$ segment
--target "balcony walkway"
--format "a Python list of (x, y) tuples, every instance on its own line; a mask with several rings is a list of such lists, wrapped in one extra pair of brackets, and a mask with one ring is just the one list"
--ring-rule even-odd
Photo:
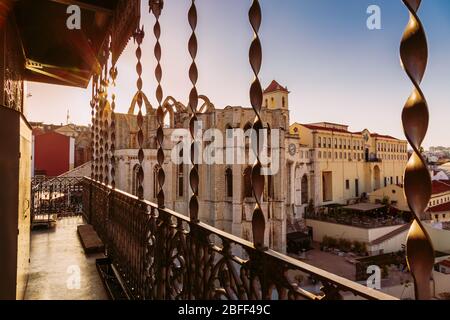
[[(55, 229), (46, 229), (34, 231), (32, 233), (30, 276), (25, 297), (26, 300), (107, 300), (108, 296), (96, 269), (95, 260), (103, 255), (94, 255), (86, 256), (84, 252), (77, 234), (77, 226), (83, 223), (81, 217), (76, 218), (66, 218), (58, 221)], [(76, 278), (80, 279), (78, 288)], [(79, 270), (80, 277), (76, 277)]]

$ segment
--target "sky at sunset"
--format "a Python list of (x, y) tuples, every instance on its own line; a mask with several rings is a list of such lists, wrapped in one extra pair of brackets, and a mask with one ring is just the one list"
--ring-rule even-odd
[[(413, 87), (399, 64), (399, 43), (408, 19), (408, 13), (401, 0), (262, 0), (263, 18), (261, 37), (263, 48), (263, 63), (261, 79), (265, 87), (274, 79), (291, 90), (290, 100), (291, 122), (303, 123), (325, 121), (348, 124), (353, 132), (367, 128), (372, 131), (404, 138), (401, 123), (401, 110)], [(249, 87), (253, 77), (248, 60), (248, 50), (253, 35), (247, 18), (251, 0), (198, 0), (198, 41), (199, 93), (207, 95), (218, 108), (233, 105), (249, 106)], [(428, 101), (431, 115), (429, 132), (424, 146), (441, 145), (450, 146), (450, 0), (423, 0), (419, 14), (426, 29), (429, 45), (429, 63), (422, 87)], [(187, 49), (187, 43), (190, 33), (186, 15), (191, 1), (183, 0), (166, 0), (162, 18), (163, 86), (165, 93), (186, 104), (190, 88), (188, 73), (190, 62)], [(30, 120), (57, 124), (66, 122), (66, 114), (69, 109), (71, 122), (78, 124), (90, 124), (90, 90), (29, 83), (28, 111)], [(117, 92), (118, 112), (127, 112), (136, 89), (136, 79), (134, 51), (136, 47), (131, 40), (118, 65), (119, 72)], [(147, 37), (143, 46), (144, 90), (152, 102), (156, 105), (154, 72), (155, 62), (153, 55), (154, 40), (152, 30), (154, 20), (146, 7), (142, 14)], [(366, 25), (367, 9), (371, 4), (381, 7), (381, 30), (369, 30)]]

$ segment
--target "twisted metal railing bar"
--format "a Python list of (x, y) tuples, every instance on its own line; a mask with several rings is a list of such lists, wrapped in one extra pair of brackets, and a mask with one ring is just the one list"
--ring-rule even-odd
[(262, 61), (262, 49), (261, 42), (259, 38), (259, 31), (262, 20), (262, 14), (260, 5), (258, 0), (254, 0), (249, 11), (249, 18), (251, 26), (254, 32), (254, 38), (251, 44), (249, 54), (249, 59), (255, 78), (250, 89), (250, 99), (252, 107), (256, 116), (252, 126), (253, 133), (252, 138), (252, 146), (256, 156), (256, 161), (252, 168), (251, 174), (252, 188), (253, 195), (256, 202), (252, 217), (252, 224), (253, 240), (257, 248), (264, 249), (265, 245), (264, 239), (265, 235), (265, 217), (261, 205), (265, 182), (265, 178), (261, 173), (262, 165), (260, 159), (260, 133), (263, 129), (263, 122), (261, 116), (261, 112), (263, 101), (263, 93), (261, 84), (259, 78), (259, 73), (261, 69)]
[(99, 101), (100, 81), (100, 76), (98, 75), (97, 74), (95, 78), (96, 82), (95, 104), (95, 119), (94, 124), (95, 122), (94, 129), (94, 136), (95, 154), (94, 163), (95, 161), (94, 175), (94, 179), (98, 181), (99, 179), (99, 156), (100, 158), (99, 151), (99, 113), (100, 105)]
[[(108, 97), (108, 91), (110, 82), (109, 81), (109, 77), (108, 58), (104, 66), (104, 83), (103, 104), (104, 102), (103, 109), (103, 128), (104, 152), (104, 165), (103, 182), (107, 185), (109, 185), (110, 163), (110, 146), (109, 142), (110, 136), (109, 132), (110, 126), (108, 118), (108, 112), (107, 108), (109, 104)], [(108, 50), (108, 57), (110, 53)]]
[(402, 0), (411, 15), (402, 39), (400, 50), (402, 64), (404, 69), (414, 86), (413, 92), (406, 103), (402, 115), (403, 125), (406, 137), (414, 151), (406, 167), (404, 187), (405, 193), (409, 206), (415, 217), (407, 238), (407, 262), (414, 279), (416, 299), (427, 300), (431, 298), (431, 291), (430, 282), (435, 259), (433, 246), (420, 218), (425, 211), (430, 201), (432, 190), (431, 178), (424, 158), (420, 150), (428, 129), (429, 121), (429, 115), (427, 103), (420, 86), (426, 69), (428, 57), (428, 47), (425, 32), (417, 13), (422, 0)]
[[(90, 221), (103, 241), (108, 244), (108, 256), (122, 278), (122, 282), (132, 299), (161, 300), (189, 300), (193, 299), (206, 300), (218, 299), (241, 300), (328, 300), (345, 298), (346, 294), (364, 299), (385, 300), (396, 300), (396, 298), (335, 275), (271, 250), (262, 251), (256, 248), (252, 243), (170, 210), (158, 208), (157, 204), (140, 200), (136, 197), (85, 177), (83, 181), (83, 209), (85, 217), (91, 217)], [(305, 289), (313, 287), (316, 281), (322, 285), (322, 290), (314, 291)]]
[(104, 138), (104, 121), (103, 117), (105, 105), (106, 105), (105, 98), (105, 92), (106, 88), (103, 70), (102, 69), (100, 78), (99, 101), (98, 126), (99, 146), (99, 160), (98, 177), (98, 181), (103, 182), (104, 166), (103, 168), (104, 162), (104, 157), (105, 153), (104, 144), (105, 143)]
[(196, 34), (197, 20), (198, 20), (195, 0), (192, 0), (191, 6), (188, 13), (188, 18), (189, 24), (192, 30), (192, 33), (188, 43), (188, 48), (192, 61), (189, 71), (189, 78), (192, 84), (192, 89), (189, 96), (189, 105), (191, 113), (190, 125), (190, 131), (192, 139), (191, 150), (191, 155), (192, 167), (190, 173), (190, 183), (192, 194), (189, 204), (189, 214), (193, 222), (199, 221), (198, 215), (199, 209), (199, 202), (198, 198), (199, 194), (199, 172), (197, 159), (199, 151), (198, 141), (196, 141), (198, 119), (197, 115), (197, 111), (199, 99), (198, 92), (196, 86), (198, 79), (198, 69), (196, 64), (196, 60), (198, 48), (198, 44)]
[(91, 109), (91, 162), (91, 178), (94, 179), (95, 177), (95, 111), (96, 103), (95, 99), (96, 91), (96, 80), (95, 75), (92, 79), (92, 95), (90, 103)]
[(144, 157), (144, 153), (143, 149), (144, 145), (144, 140), (143, 125), (144, 119), (142, 111), (143, 101), (143, 96), (142, 87), (143, 89), (142, 72), (143, 72), (141, 63), (142, 53), (141, 45), (145, 36), (144, 27), (137, 29), (134, 35), (134, 39), (138, 46), (136, 50), (136, 56), (137, 60), (136, 71), (138, 75), (137, 86), (137, 95), (136, 93), (138, 108), (137, 122), (138, 128), (137, 138), (139, 147), (138, 156), (139, 166), (137, 176), (137, 180), (138, 184), (137, 189), (137, 194), (139, 199), (144, 199), (144, 189), (143, 185), (144, 177), (144, 171), (143, 167)]
[(158, 146), (157, 155), (158, 169), (157, 176), (159, 189), (157, 193), (157, 200), (159, 208), (164, 208), (165, 204), (164, 186), (165, 182), (165, 173), (163, 167), (165, 158), (163, 146), (164, 140), (164, 124), (165, 112), (162, 104), (163, 96), (163, 90), (161, 85), (162, 75), (161, 58), (162, 56), (160, 40), (161, 32), (161, 28), (159, 20), (164, 4), (163, 0), (150, 0), (149, 4), (151, 13), (152, 11), (155, 18), (154, 33), (156, 41), (154, 49), (154, 55), (157, 62), (157, 65), (155, 69), (155, 77), (158, 84), (155, 95), (158, 103), (158, 107), (156, 113), (156, 117), (158, 124), (156, 139)]

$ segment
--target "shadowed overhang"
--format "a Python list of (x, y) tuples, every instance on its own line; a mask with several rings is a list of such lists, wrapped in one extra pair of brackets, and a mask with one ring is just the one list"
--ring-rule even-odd
[[(108, 44), (107, 40), (112, 31), (116, 31), (117, 40), (120, 44), (115, 44), (113, 55), (115, 59), (121, 53), (138, 22), (139, 12), (139, 0), (78, 0), (12, 0), (9, 14), (14, 16), (22, 46), (25, 64), (24, 69), (24, 80), (80, 87), (87, 87), (92, 74), (101, 68), (104, 49)], [(67, 21), (70, 16), (67, 12), (68, 5), (78, 5), (81, 10), (81, 30), (70, 30), (67, 26)], [(134, 6), (133, 10), (124, 10), (129, 6)], [(116, 25), (127, 26), (126, 28), (120, 28)]]

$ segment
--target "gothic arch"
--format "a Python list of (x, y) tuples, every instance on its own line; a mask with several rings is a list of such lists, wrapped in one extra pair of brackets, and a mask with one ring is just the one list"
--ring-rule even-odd
[(199, 98), (199, 99), (203, 101), (203, 102), (198, 109), (198, 112), (203, 114), (206, 113), (214, 112), (215, 111), (215, 107), (213, 103), (211, 103), (210, 99), (204, 95), (200, 95)]
[[(137, 105), (139, 93), (138, 91), (134, 96), (133, 98), (129, 109), (128, 112), (129, 115), (134, 115), (135, 113), (136, 103)], [(144, 92), (141, 93), (144, 104), (146, 108), (146, 113), (149, 114), (153, 111), (153, 108), (149, 100), (145, 94)]]

